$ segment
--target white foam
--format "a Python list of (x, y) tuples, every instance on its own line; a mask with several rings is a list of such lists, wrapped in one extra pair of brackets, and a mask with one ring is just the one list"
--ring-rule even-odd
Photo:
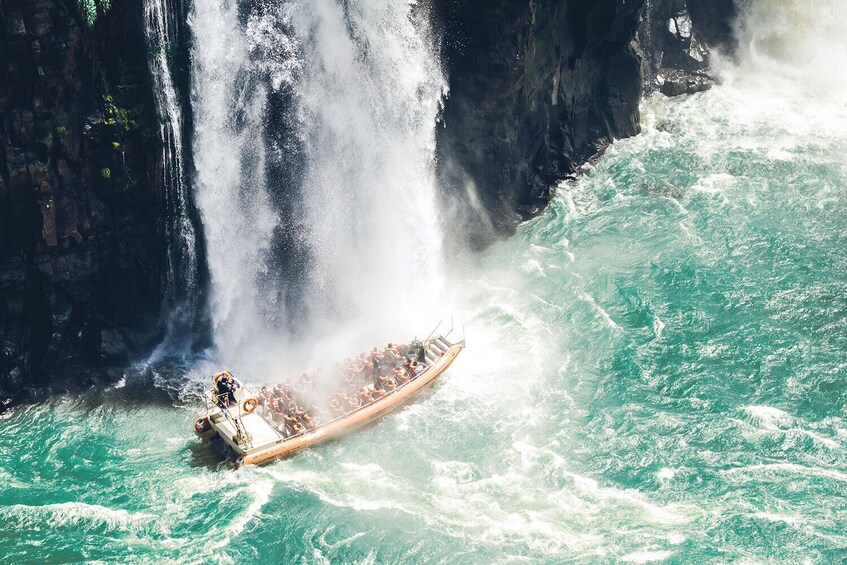
[(617, 330), (621, 330), (621, 328), (601, 306), (597, 304), (593, 297), (585, 292), (581, 292), (580, 297), (586, 302), (593, 306), (597, 312), (610, 328)]
[(20, 527), (40, 527), (47, 524), (54, 528), (61, 528), (70, 527), (83, 529), (104, 527), (112, 531), (138, 532), (143, 528), (155, 525), (156, 516), (150, 513), (138, 512), (130, 512), (124, 509), (113, 509), (101, 505), (91, 504), (75, 501), (41, 505), (32, 505), (16, 504), (0, 508), (0, 514), (6, 522), (16, 523)]
[(673, 552), (665, 550), (645, 550), (624, 555), (621, 559), (623, 562), (632, 563), (647, 563), (666, 560), (672, 556)]
[(843, 482), (847, 482), (847, 473), (820, 467), (810, 467), (792, 463), (772, 463), (770, 464), (760, 464), (744, 466), (725, 470), (721, 470), (721, 474), (731, 476), (742, 475), (747, 480), (751, 480), (756, 477), (766, 474), (773, 473), (787, 473), (801, 475), (807, 477), (819, 477)]
[(794, 418), (784, 411), (774, 407), (766, 406), (759, 406), (751, 405), (742, 408), (752, 422), (757, 424), (764, 429), (769, 430), (785, 429), (791, 426), (794, 422)]
[(654, 334), (657, 339), (661, 338), (663, 331), (666, 326), (664, 322), (656, 315), (654, 313), (653, 318), (653, 330)]

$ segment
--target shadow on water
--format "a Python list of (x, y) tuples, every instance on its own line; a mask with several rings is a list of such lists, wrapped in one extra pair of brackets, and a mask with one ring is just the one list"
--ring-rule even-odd
[(190, 455), (190, 461), (189, 466), (193, 468), (204, 468), (211, 471), (219, 471), (234, 470), (235, 468), (231, 458), (231, 452), (219, 437), (215, 436), (200, 438), (190, 444), (187, 449)]

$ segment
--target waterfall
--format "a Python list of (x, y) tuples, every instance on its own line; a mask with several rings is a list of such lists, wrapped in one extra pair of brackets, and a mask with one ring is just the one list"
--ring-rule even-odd
[(380, 337), (387, 331), (421, 332), (421, 316), (429, 313), (441, 281), (441, 232), (436, 214), (434, 166), (436, 120), (446, 85), (429, 26), (429, 14), (418, 3), (381, 0), (278, 0), (258, 1), (209, 0), (194, 3), (188, 20), (194, 37), (192, 60), (192, 98), (195, 126), (193, 147), (197, 178), (197, 201), (204, 226), (211, 279), (212, 320), (217, 351), (226, 362), (248, 364), (259, 357), (279, 355), (288, 342), (319, 336), (328, 340), (343, 332)]
[(184, 162), (183, 125), (182, 109), (168, 58), (168, 50), (177, 44), (174, 10), (170, 0), (144, 0), (145, 32), (148, 44), (149, 64), (154, 83), (153, 88), (159, 120), (159, 135), (162, 142), (163, 177), (168, 212), (165, 227), (168, 244), (167, 255), (166, 306), (169, 311), (167, 344), (187, 345), (186, 339), (200, 310), (200, 292), (198, 278), (197, 236), (190, 212), (190, 197)]
[[(308, 196), (304, 202), (305, 225), (311, 254), (309, 309), (328, 323), (359, 322), (364, 319), (387, 325), (416, 315), (440, 285), (441, 234), (437, 218), (433, 166), (435, 150), (435, 121), (446, 85), (427, 24), (427, 13), (414, 3), (373, 0), (342, 2), (335, 0), (303, 0), (296, 3), (291, 17), (303, 50), (304, 68), (298, 87), (308, 164), (304, 186)], [(393, 309), (394, 315), (382, 314)]]

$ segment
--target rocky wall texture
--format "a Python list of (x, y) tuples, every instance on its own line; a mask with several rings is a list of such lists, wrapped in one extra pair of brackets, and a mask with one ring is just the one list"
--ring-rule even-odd
[(443, 50), (450, 86), (438, 135), (438, 165), (441, 182), (457, 210), (464, 238), (481, 245), (500, 235), (511, 233), (518, 223), (539, 213), (549, 200), (551, 186), (576, 172), (582, 163), (601, 151), (611, 140), (639, 133), (639, 103), (642, 93), (641, 63), (635, 41), (643, 0), (444, 0), (433, 3), (443, 29)]
[(481, 246), (504, 234), (510, 234), (518, 223), (539, 213), (549, 201), (552, 186), (573, 175), (584, 162), (601, 152), (610, 141), (639, 133), (639, 103), (644, 89), (674, 96), (710, 89), (715, 80), (709, 68), (713, 48), (733, 52), (733, 24), (736, 14), (735, 0), (431, 0), (443, 35), (443, 54), (450, 85), (437, 138), (439, 175), (453, 223), (461, 227), (459, 237)]
[(658, 90), (669, 96), (695, 93), (710, 89), (717, 80), (711, 71), (712, 50), (721, 49), (731, 53), (734, 48), (732, 24), (736, 16), (736, 9), (733, 0), (646, 0), (643, 12), (643, 21), (638, 33), (644, 64), (645, 88), (649, 91)]
[(75, 0), (1, 0), (0, 5), (0, 398), (24, 397), (32, 388), (69, 381), (81, 384), (118, 376), (117, 368), (156, 331), (161, 307), (165, 246), (161, 217), (163, 211), (161, 155), (146, 57), (141, 0), (112, 0), (112, 8), (89, 27), (79, 15)]

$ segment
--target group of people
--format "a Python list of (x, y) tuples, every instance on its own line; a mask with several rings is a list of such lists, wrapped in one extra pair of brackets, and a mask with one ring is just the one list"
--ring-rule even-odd
[(315, 429), (324, 422), (340, 417), (384, 397), (424, 372), (427, 367), (424, 347), (419, 341), (408, 345), (389, 344), (382, 350), (375, 348), (370, 353), (364, 353), (336, 364), (333, 373), (341, 376), (341, 387), (330, 395), (327, 406), (323, 408), (312, 402), (307, 405), (302, 399), (306, 396), (305, 391), (310, 388), (322, 390), (329, 386), (319, 371), (312, 375), (303, 373), (293, 384), (289, 381), (270, 388), (263, 386), (259, 393), (259, 402), (266, 416), (277, 424), (287, 437)]

